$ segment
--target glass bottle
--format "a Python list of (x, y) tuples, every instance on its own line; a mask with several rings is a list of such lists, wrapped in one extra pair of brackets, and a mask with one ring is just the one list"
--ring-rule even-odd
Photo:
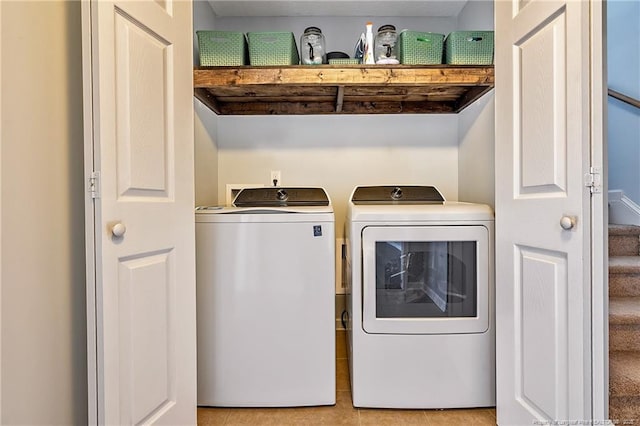
[(300, 42), (301, 63), (307, 65), (315, 65), (327, 63), (326, 55), (325, 40), (321, 30), (317, 27), (309, 27), (305, 29)]
[(396, 48), (397, 36), (395, 25), (384, 25), (379, 28), (376, 36), (374, 46), (375, 44), (375, 60), (377, 64), (397, 64), (400, 62), (397, 58)]

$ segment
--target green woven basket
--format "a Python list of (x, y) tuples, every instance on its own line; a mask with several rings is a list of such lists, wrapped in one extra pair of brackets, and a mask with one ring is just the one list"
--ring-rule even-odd
[(398, 41), (398, 55), (400, 63), (416, 65), (425, 64), (442, 64), (444, 34), (427, 32), (409, 31), (407, 30), (400, 33)]
[(246, 38), (244, 34), (240, 32), (218, 31), (201, 30), (196, 32), (198, 39), (200, 66), (239, 66), (248, 64), (248, 55)]
[(249, 58), (250, 64), (255, 66), (268, 65), (295, 65), (299, 64), (299, 56), (297, 47), (294, 36), (292, 32), (247, 32), (249, 48)]
[(494, 31), (457, 31), (449, 34), (445, 41), (445, 61), (447, 64), (460, 65), (488, 65), (493, 64), (494, 50)]
[(355, 58), (333, 58), (328, 60), (328, 63), (332, 65), (351, 65), (360, 64), (360, 60)]

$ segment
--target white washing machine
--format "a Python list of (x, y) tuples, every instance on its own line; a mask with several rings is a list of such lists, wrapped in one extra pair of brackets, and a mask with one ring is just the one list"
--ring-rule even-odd
[(446, 201), (433, 186), (361, 186), (354, 189), (348, 208), (346, 227), (347, 313), (346, 317), (347, 339), (353, 405), (359, 407), (408, 408), (418, 409), (495, 406), (494, 245), (494, 220), (491, 208), (485, 205)]
[(243, 189), (234, 200), (235, 207), (205, 207), (196, 209), (197, 332), (198, 344), (198, 406), (260, 407), (327, 405), (335, 405), (335, 236), (334, 213), (328, 196), (322, 188), (270, 188)]

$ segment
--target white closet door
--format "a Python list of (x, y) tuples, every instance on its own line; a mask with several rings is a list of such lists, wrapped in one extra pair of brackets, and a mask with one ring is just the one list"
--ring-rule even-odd
[(513, 0), (496, 2), (496, 276), (497, 404), (498, 422), (502, 425), (522, 425), (540, 421), (582, 420), (592, 418), (591, 351), (591, 192), (583, 181), (590, 168), (590, 3), (585, 1)]
[(93, 214), (87, 235), (95, 254), (88, 260), (95, 278), (88, 288), (89, 334), (90, 369), (90, 421), (102, 424), (196, 424), (196, 355), (193, 149), (192, 63), (192, 5), (185, 1), (118, 1), (96, 0), (83, 3), (83, 26), (85, 61), (85, 78), (92, 81), (85, 85), (85, 125), (92, 127), (87, 133), (88, 164), (99, 174), (95, 201), (87, 203)]

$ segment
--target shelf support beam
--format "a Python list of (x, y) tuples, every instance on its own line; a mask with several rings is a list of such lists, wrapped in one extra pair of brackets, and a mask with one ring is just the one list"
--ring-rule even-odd
[(344, 99), (344, 86), (338, 86), (336, 101), (336, 113), (341, 113), (342, 111)]

